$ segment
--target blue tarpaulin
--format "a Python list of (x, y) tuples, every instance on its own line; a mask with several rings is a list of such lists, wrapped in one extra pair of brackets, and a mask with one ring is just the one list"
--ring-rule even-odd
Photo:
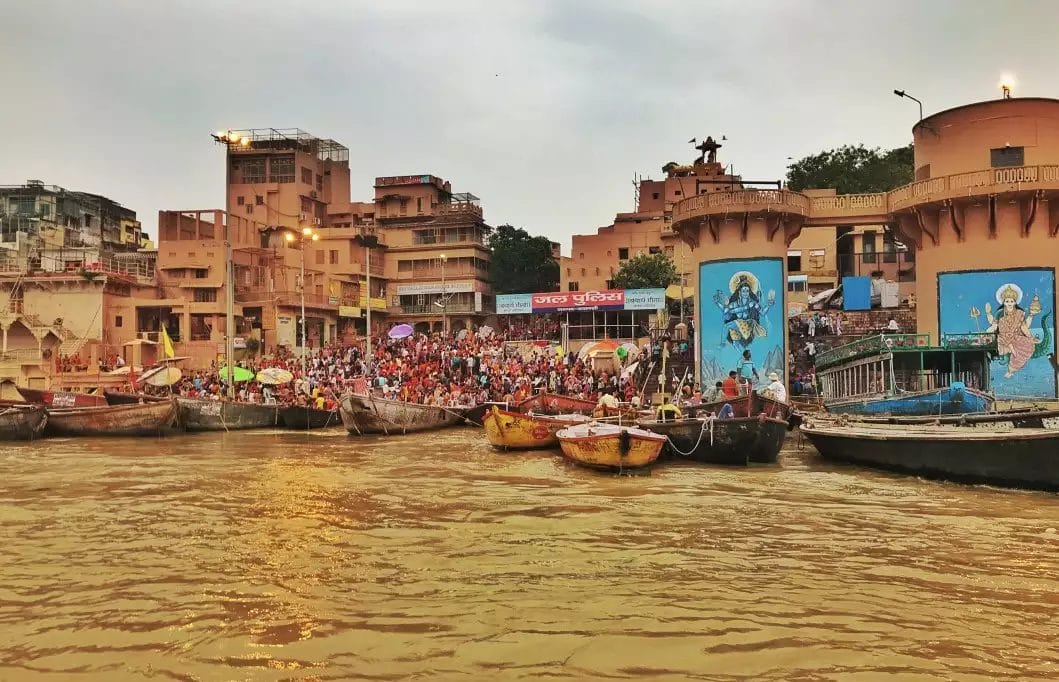
[(843, 309), (848, 311), (859, 310), (870, 310), (871, 306), (871, 289), (870, 278), (865, 276), (849, 276), (842, 279)]

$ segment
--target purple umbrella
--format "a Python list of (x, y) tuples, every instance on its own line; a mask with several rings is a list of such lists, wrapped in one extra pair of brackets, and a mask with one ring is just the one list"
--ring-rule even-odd
[(412, 335), (414, 330), (412, 326), (408, 324), (401, 324), (395, 326), (389, 330), (388, 334), (389, 338), (396, 340), (402, 339)]

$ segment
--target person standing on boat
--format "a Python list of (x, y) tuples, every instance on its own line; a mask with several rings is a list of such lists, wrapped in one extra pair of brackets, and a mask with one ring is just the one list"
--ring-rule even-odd
[(768, 376), (770, 382), (762, 392), (765, 396), (782, 403), (787, 403), (787, 392), (786, 388), (779, 378), (777, 372), (771, 372)]
[(752, 378), (754, 383), (759, 382), (759, 376), (752, 360), (750, 349), (743, 350), (739, 373), (742, 379), (749, 383)]
[(722, 384), (722, 390), (725, 398), (734, 398), (739, 396), (739, 384), (737, 380), (737, 372), (732, 370)]
[[(702, 401), (708, 404), (720, 401), (724, 399), (726, 395), (724, 388), (723, 382), (717, 381), (714, 387), (709, 389)], [(699, 395), (700, 391), (696, 391), (696, 395)]]

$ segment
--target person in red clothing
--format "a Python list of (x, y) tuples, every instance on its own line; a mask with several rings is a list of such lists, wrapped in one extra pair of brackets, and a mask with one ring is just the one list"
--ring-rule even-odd
[(722, 390), (725, 398), (734, 398), (739, 396), (740, 392), (738, 383), (736, 378), (737, 372), (733, 370), (729, 372), (728, 377), (722, 382)]

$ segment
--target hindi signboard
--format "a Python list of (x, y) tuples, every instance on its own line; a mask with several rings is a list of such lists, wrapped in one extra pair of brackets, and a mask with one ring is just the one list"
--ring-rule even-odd
[(596, 290), (581, 292), (548, 292), (529, 294), (514, 294), (500, 295), (496, 297), (497, 314), (516, 314), (560, 312), (607, 311), (636, 310), (657, 310), (665, 307), (665, 289), (611, 290)]

